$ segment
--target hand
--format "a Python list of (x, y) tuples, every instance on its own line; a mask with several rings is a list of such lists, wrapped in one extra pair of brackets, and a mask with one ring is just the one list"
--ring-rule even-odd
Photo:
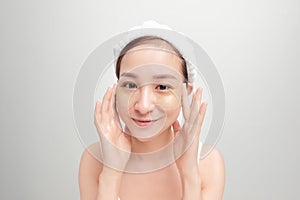
[(114, 85), (113, 88), (108, 88), (103, 98), (103, 103), (97, 101), (94, 112), (94, 122), (100, 139), (102, 155), (102, 160), (103, 164), (109, 166), (107, 167), (113, 168), (119, 171), (123, 171), (125, 168), (130, 156), (131, 148), (131, 140), (129, 136), (123, 132), (121, 126), (118, 114), (116, 110), (115, 103), (115, 99), (116, 85)]
[[(183, 115), (185, 122), (181, 129), (179, 122), (177, 121), (173, 123), (173, 129), (175, 134), (174, 147), (175, 158), (179, 158), (175, 161), (180, 174), (183, 178), (187, 177), (190, 178), (195, 177), (199, 177), (198, 159), (198, 155), (199, 142), (201, 127), (203, 122), (207, 107), (207, 103), (201, 103), (202, 95), (202, 89), (198, 88), (196, 92), (193, 97), (191, 105), (189, 105), (187, 94), (187, 91), (185, 87), (183, 87), (182, 101), (182, 105)], [(199, 149), (199, 152), (201, 152), (201, 149)]]

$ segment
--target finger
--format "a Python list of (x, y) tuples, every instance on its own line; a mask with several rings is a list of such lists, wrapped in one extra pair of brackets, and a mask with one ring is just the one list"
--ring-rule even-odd
[(196, 131), (196, 138), (199, 139), (201, 131), (202, 126), (204, 119), (206, 111), (207, 105), (207, 103), (202, 103), (201, 106), (200, 110), (193, 124), (194, 124), (193, 130), (190, 132)]
[(182, 93), (182, 110), (184, 119), (187, 120), (190, 114), (190, 107), (188, 98), (187, 89), (185, 85), (185, 83), (182, 88), (183, 88)]
[(115, 83), (112, 88), (112, 91), (110, 100), (109, 104), (110, 103), (109, 107), (109, 111), (112, 115), (116, 114), (114, 113), (115, 101), (115, 94), (116, 92)]
[(102, 104), (101, 109), (101, 114), (104, 118), (105, 115), (106, 117), (109, 109), (110, 102), (109, 104), (110, 100), (111, 92), (111, 88), (108, 88), (106, 91), (105, 95), (104, 95)]
[[(199, 93), (197, 97), (197, 99), (198, 105), (202, 105), (201, 104), (202, 98), (203, 89), (200, 87), (199, 88)], [(199, 107), (199, 111), (200, 110), (200, 106)]]
[(111, 110), (113, 117), (115, 123), (116, 121), (116, 124), (121, 131), (122, 129), (119, 116), (117, 111), (116, 104), (116, 85), (115, 83), (113, 87), (112, 96), (111, 104), (112, 112)]
[(101, 110), (101, 101), (100, 103), (97, 99), (95, 106), (94, 113), (94, 123), (97, 124), (99, 123), (101, 119), (101, 114), (100, 116)]
[(174, 138), (178, 132), (179, 132), (181, 128), (179, 123), (177, 119), (172, 125), (174, 134)]
[(200, 130), (201, 128), (205, 117), (208, 104), (207, 102), (203, 103), (202, 104), (199, 112), (199, 116)]
[(193, 96), (192, 102), (191, 104), (191, 108), (190, 115), (188, 119), (189, 123), (194, 124), (196, 118), (199, 113), (200, 103), (199, 101), (200, 91), (201, 93), (200, 88), (198, 88)]
[(97, 100), (95, 107), (94, 114), (94, 124), (97, 130), (99, 136), (100, 142), (101, 140), (101, 139), (103, 132), (101, 125), (102, 116), (101, 111), (102, 104), (101, 102)]
[(188, 139), (189, 137), (188, 141), (192, 142), (194, 146), (195, 145), (197, 146), (199, 144), (200, 132), (201, 127), (199, 122), (200, 116), (201, 115), (198, 115), (189, 132), (189, 135)]
[(202, 93), (202, 89), (200, 86), (196, 91), (195, 95), (193, 97), (192, 105), (191, 122), (193, 123), (197, 123), (197, 121), (195, 121), (198, 116), (200, 112), (201, 105)]
[(201, 128), (204, 117), (207, 104), (208, 103), (201, 103), (202, 99), (202, 87), (197, 95), (197, 101), (199, 105), (200, 105), (198, 109), (198, 113), (197, 118), (194, 123), (198, 124), (200, 126), (199, 129), (200, 127), (199, 131)]

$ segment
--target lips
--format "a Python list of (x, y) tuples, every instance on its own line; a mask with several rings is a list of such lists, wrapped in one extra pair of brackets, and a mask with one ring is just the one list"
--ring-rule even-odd
[(157, 120), (143, 119), (138, 119), (132, 118), (132, 119), (135, 123), (137, 125), (143, 127), (149, 126), (153, 123), (157, 121), (158, 119)]

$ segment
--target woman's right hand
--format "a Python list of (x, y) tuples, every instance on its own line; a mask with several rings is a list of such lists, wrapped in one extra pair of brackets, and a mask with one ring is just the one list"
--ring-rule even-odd
[(115, 103), (116, 83), (112, 88), (108, 88), (103, 98), (102, 103), (97, 100), (94, 112), (94, 122), (100, 139), (102, 155), (102, 161), (105, 166), (112, 168), (119, 171), (123, 171), (126, 167), (128, 161), (130, 157), (131, 147), (131, 140), (129, 135), (125, 134), (122, 130), (118, 114), (116, 110)]

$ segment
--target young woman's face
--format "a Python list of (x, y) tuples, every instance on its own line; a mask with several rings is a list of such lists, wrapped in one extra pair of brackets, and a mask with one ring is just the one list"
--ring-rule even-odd
[(139, 139), (148, 139), (163, 132), (171, 126), (177, 118), (179, 114), (181, 106), (181, 98), (182, 90), (185, 85), (183, 82), (184, 80), (182, 73), (181, 59), (173, 53), (157, 49), (142, 48), (138, 45), (138, 51), (134, 48), (123, 57), (121, 64), (118, 85), (117, 83), (116, 101), (116, 105), (120, 116), (126, 125), (129, 134)]

